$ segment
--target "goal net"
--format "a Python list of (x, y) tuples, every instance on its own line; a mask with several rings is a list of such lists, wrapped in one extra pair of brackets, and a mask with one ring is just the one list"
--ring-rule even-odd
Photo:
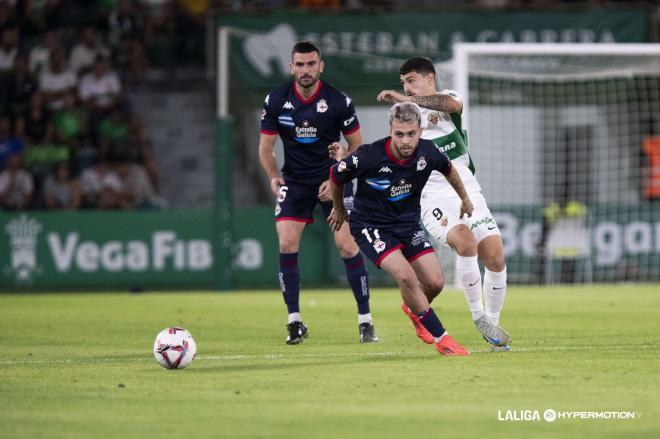
[(660, 44), (478, 44), (460, 43), (455, 45), (453, 60), (437, 65), (440, 89), (454, 88), (464, 97), (464, 126), (468, 131), (470, 153), (476, 165), (476, 175), (503, 234), (509, 277), (512, 282), (539, 283), (556, 282), (659, 281), (660, 272)]

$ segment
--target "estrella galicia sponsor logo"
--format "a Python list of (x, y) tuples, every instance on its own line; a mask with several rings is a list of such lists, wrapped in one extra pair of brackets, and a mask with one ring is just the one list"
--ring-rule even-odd
[[(492, 224), (494, 225), (494, 221), (492, 217), (484, 217), (472, 223), (471, 227), (469, 228), (472, 230), (483, 225)], [(490, 227), (489, 230), (491, 230)]]
[(390, 195), (388, 198), (389, 201), (398, 201), (406, 198), (410, 196), (412, 188), (412, 184), (407, 183), (405, 179), (401, 179), (397, 185), (392, 185), (390, 189)]
[(37, 264), (37, 250), (38, 236), (43, 228), (41, 223), (35, 219), (23, 214), (8, 223), (5, 227), (5, 232), (9, 235), (10, 257), (10, 266), (5, 267), (5, 272), (12, 274), (15, 280), (19, 283), (28, 283), (32, 281), (35, 274), (40, 274), (42, 270)]
[(320, 139), (317, 135), (317, 128), (310, 125), (309, 121), (305, 120), (302, 125), (302, 127), (296, 126), (295, 129), (295, 140), (301, 143), (305, 143), (305, 144), (317, 142)]

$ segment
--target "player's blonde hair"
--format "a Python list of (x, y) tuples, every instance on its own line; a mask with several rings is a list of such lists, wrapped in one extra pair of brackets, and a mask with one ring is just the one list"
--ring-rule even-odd
[(392, 108), (388, 111), (390, 127), (394, 120), (404, 123), (415, 123), (421, 126), (421, 111), (418, 105), (414, 103), (410, 102), (403, 102), (395, 104)]

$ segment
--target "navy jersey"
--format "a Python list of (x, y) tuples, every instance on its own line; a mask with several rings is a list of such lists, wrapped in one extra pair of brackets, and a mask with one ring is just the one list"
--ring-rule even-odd
[(291, 81), (267, 95), (262, 112), (261, 132), (265, 134), (279, 134), (282, 139), (284, 147), (284, 164), (282, 171), (286, 181), (294, 181), (302, 183), (319, 184), (328, 178), (329, 167), (336, 162), (329, 158), (327, 148), (330, 143), (340, 140), (340, 134), (349, 135), (359, 129), (359, 123), (351, 99), (330, 84), (320, 81), (318, 91), (306, 101), (295, 89), (295, 82)]
[(420, 219), (420, 201), (421, 193), (432, 171), (436, 170), (446, 175), (451, 171), (451, 163), (447, 155), (439, 151), (433, 141), (421, 139), (412, 156), (405, 160), (397, 160), (391, 152), (391, 138), (387, 137), (370, 144), (363, 145), (357, 150), (339, 163), (332, 166), (330, 176), (335, 184), (343, 184), (358, 177), (358, 186), (349, 220), (367, 227), (416, 227)]

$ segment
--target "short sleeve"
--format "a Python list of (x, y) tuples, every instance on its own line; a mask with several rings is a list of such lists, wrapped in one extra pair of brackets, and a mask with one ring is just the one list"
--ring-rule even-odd
[(352, 154), (346, 157), (338, 163), (332, 164), (330, 171), (330, 179), (336, 184), (344, 184), (360, 176), (365, 173), (369, 166), (367, 162), (368, 156), (365, 151), (369, 148), (365, 147), (360, 147)]
[(457, 91), (448, 89), (444, 89), (438, 94), (445, 95), (452, 97), (455, 100), (461, 103), (462, 103), (462, 99), (460, 95)]
[(452, 166), (451, 161), (445, 153), (440, 151), (433, 147), (435, 165), (434, 169), (446, 176), (450, 173)]
[(274, 106), (271, 101), (271, 96), (270, 94), (266, 96), (262, 110), (261, 121), (261, 133), (263, 134), (274, 135), (278, 134), (277, 115), (274, 110)]
[(360, 127), (356, 112), (351, 98), (348, 95), (342, 94), (345, 100), (341, 105), (342, 111), (340, 112), (341, 122), (341, 130), (343, 135), (349, 135), (355, 132), (360, 129)]

